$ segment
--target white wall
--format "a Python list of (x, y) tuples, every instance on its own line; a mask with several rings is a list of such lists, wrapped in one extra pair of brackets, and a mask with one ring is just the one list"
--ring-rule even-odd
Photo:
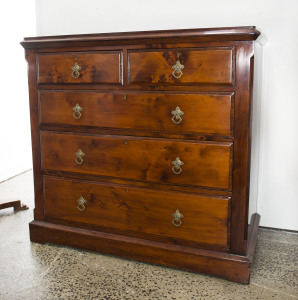
[(35, 35), (36, 31), (35, 4), (35, 0), (15, 0), (13, 1), (1, 1), (0, 7), (1, 13), (0, 24), (1, 34), (0, 57), (0, 85), (1, 89), (0, 98), (0, 182), (24, 171), (32, 168), (31, 151), (31, 143), (27, 81), (27, 66), (24, 55), (24, 51), (20, 43), (25, 35)]
[(266, 37), (268, 41), (264, 48), (263, 84), (261, 109), (260, 132), (260, 167), (259, 180), (258, 211), (261, 215), (261, 226), (298, 230), (298, 203), (297, 199), (298, 191), (298, 73), (298, 0), (253, 0), (249, 1), (233, 0), (216, 0), (210, 1), (188, 0), (153, 0), (149, 1), (131, 0), (112, 0), (108, 1), (88, 0), (37, 0), (37, 35), (52, 35), (149, 30), (211, 27), (256, 25)]

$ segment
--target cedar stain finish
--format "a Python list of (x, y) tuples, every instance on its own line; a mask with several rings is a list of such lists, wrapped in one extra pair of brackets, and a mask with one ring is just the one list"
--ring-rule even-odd
[[(40, 112), (41, 124), (57, 124), (66, 125), (111, 128), (141, 129), (156, 131), (199, 133), (215, 134), (225, 136), (232, 136), (232, 121), (233, 116), (231, 113), (233, 109), (233, 93), (223, 94), (125, 94), (78, 92), (58, 92), (40, 91)], [(183, 111), (180, 124), (175, 124), (172, 120), (174, 116), (172, 112), (178, 107)], [(77, 120), (73, 115), (73, 109), (77, 103), (82, 108), (81, 117)], [(174, 117), (174, 122), (178, 122)]]
[[(119, 229), (124, 232), (137, 230), (140, 233), (144, 233), (161, 236), (166, 243), (168, 237), (178, 239), (178, 244), (183, 244), (183, 240), (213, 245), (221, 247), (228, 247), (228, 222), (229, 198), (204, 197), (200, 196), (144, 189), (129, 188), (110, 185), (102, 185), (49, 178), (44, 178), (45, 198), (45, 212), (46, 220), (53, 217), (57, 220), (61, 219), (79, 223), (83, 223), (96, 225), (102, 228), (106, 227)], [(178, 208), (183, 215), (182, 224), (178, 229), (172, 223), (173, 217), (171, 216)], [(82, 196), (87, 201), (85, 205), (85, 211), (82, 212), (77, 209), (77, 199)]]
[[(253, 81), (254, 43), (260, 33), (254, 26), (242, 27), (158, 31), (27, 38), (21, 43), (26, 50), (28, 69), (35, 197), (34, 219), (30, 224), (30, 237), (32, 242), (51, 242), (184, 269), (223, 277), (236, 282), (249, 283), (251, 263), (253, 258), (260, 216), (254, 213), (248, 227), (250, 167), (251, 119)], [(172, 162), (178, 157), (183, 163), (180, 174), (174, 174)], [(174, 226), (172, 214), (178, 210), (183, 215), (180, 226)], [(84, 152), (82, 164), (74, 161), (79, 148)], [(81, 196), (87, 201), (82, 209), (78, 201)], [(80, 72), (71, 76), (76, 62)], [(174, 121), (175, 110), (181, 114)], [(77, 104), (81, 112), (74, 115)]]
[[(106, 137), (60, 134), (55, 134), (42, 132), (43, 166), (44, 170), (56, 170), (123, 178), (145, 180), (145, 181), (174, 183), (184, 185), (195, 185), (227, 190), (231, 188), (229, 180), (231, 171), (230, 160), (232, 149), (232, 143), (219, 143), (170, 141), (155, 139), (155, 140), (126, 137)], [(174, 174), (172, 161), (178, 157), (185, 163), (181, 167), (183, 171), (179, 174)], [(75, 161), (77, 149), (83, 150), (84, 155), (82, 164), (77, 164)]]
[[(60, 84), (79, 83), (117, 84), (120, 84), (122, 80), (121, 67), (121, 53), (112, 51), (110, 52), (97, 52), (96, 54), (90, 53), (86, 54), (78, 52), (79, 53), (55, 54), (38, 54), (38, 63), (39, 69), (38, 80), (40, 84), (51, 83)], [(72, 68), (76, 62), (81, 69), (79, 78), (74, 78), (72, 75)]]
[[(198, 85), (202, 84), (215, 85), (232, 85), (234, 80), (233, 71), (233, 53), (232, 49), (226, 50), (219, 49), (215, 50), (204, 49), (188, 51), (178, 49), (174, 52), (170, 51), (165, 52), (160, 51), (140, 52), (129, 52), (128, 56), (129, 62), (129, 72), (130, 76), (129, 80), (129, 84), (142, 84), (149, 85), (153, 84), (168, 85)], [(173, 67), (178, 60), (183, 66), (182, 72), (183, 74), (179, 79), (175, 78), (172, 74), (174, 70)]]

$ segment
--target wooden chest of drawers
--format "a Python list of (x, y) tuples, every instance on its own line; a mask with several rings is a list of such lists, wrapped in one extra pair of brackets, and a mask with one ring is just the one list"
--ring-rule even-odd
[(228, 28), (163, 31), (27, 38), (23, 42), (29, 67), (29, 88), (32, 134), (35, 194), (34, 220), (30, 224), (31, 241), (40, 243), (49, 242), (72, 246), (154, 263), (222, 276), (232, 281), (248, 283), (260, 215), (254, 214), (248, 226), (251, 133), (251, 115), (253, 80), (254, 44), (259, 32), (253, 27)]

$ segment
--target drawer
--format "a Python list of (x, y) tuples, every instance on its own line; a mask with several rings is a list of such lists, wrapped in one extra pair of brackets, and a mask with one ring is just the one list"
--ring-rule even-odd
[(232, 136), (232, 125), (233, 121), (231, 112), (233, 108), (233, 94), (140, 94), (130, 94), (126, 95), (122, 94), (104, 93), (78, 92), (40, 92), (40, 118), (42, 124), (61, 124), (77, 126), (94, 126), (108, 128), (118, 128), (176, 132), (181, 133), (202, 133), (223, 135), (228, 136)]
[(46, 220), (57, 222), (60, 220), (99, 226), (104, 232), (104, 228), (112, 228), (123, 231), (127, 236), (134, 232), (164, 237), (166, 242), (168, 238), (176, 239), (177, 244), (184, 240), (223, 247), (228, 247), (228, 232), (229, 198), (220, 198), (170, 192), (112, 185), (106, 185), (98, 183), (94, 184), (46, 177), (44, 181), (45, 213)]
[(136, 137), (104, 136), (95, 136), (71, 134), (57, 134), (46, 132), (42, 132), (42, 145), (43, 169), (50, 170), (55, 170), (129, 179), (154, 182), (158, 182), (209, 187), (227, 190), (231, 189), (231, 171), (232, 143), (200, 142), (190, 142), (173, 140), (157, 139), (151, 139)]
[(131, 50), (128, 57), (129, 61), (129, 66), (128, 83), (131, 85), (225, 85), (232, 86), (234, 83), (234, 52), (233, 48), (222, 47), (220, 48), (174, 49), (155, 50), (145, 51), (141, 50), (137, 51)]
[(72, 84), (79, 83), (108, 84), (118, 84), (122, 83), (122, 52), (118, 51), (103, 51), (97, 52), (73, 52), (54, 54), (38, 54), (38, 82), (44, 84)]

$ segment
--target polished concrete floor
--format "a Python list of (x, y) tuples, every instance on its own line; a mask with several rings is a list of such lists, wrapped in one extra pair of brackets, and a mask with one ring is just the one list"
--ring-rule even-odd
[(30, 210), (14, 213), (12, 208), (0, 210), (0, 299), (42, 300), (63, 299), (142, 299), (171, 299), (175, 300), (200, 299), (254, 299), (279, 299), (298, 299), (298, 265), (297, 260), (298, 234), (288, 232), (260, 229), (258, 239), (255, 260), (253, 265), (250, 285), (243, 285), (230, 282), (220, 278), (162, 267), (114, 257), (91, 252), (78, 250), (60, 246), (30, 243), (29, 238), (28, 223), (33, 219), (33, 195), (32, 172), (30, 171), (0, 184), (0, 199), (20, 199), (26, 204), (30, 206)]

